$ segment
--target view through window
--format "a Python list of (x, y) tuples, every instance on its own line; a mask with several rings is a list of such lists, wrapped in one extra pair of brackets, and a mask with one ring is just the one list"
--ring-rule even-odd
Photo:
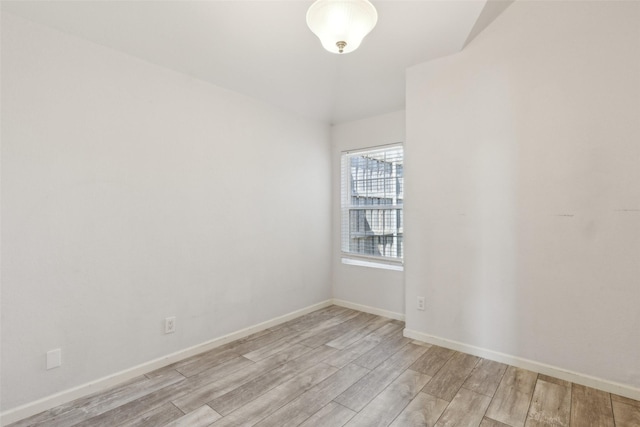
[(361, 151), (343, 153), (341, 161), (342, 169), (342, 252), (351, 255), (401, 261), (403, 257), (403, 147), (398, 144)]

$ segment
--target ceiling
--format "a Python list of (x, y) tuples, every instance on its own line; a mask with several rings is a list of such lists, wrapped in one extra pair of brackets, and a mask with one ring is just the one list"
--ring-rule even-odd
[(337, 123), (403, 109), (405, 101), (405, 69), (410, 66), (459, 51), (510, 4), (510, 0), (372, 0), (379, 13), (378, 25), (365, 39), (359, 49), (350, 54), (338, 55), (327, 52), (306, 26), (305, 15), (312, 0), (154, 1), (2, 1), (2, 10), (57, 29), (255, 98), (303, 116), (331, 123)]

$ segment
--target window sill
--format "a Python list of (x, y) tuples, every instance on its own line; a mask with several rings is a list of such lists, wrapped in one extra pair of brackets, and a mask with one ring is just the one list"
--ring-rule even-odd
[(344, 256), (341, 258), (342, 264), (358, 266), (373, 268), (390, 270), (397, 271), (404, 271), (404, 268), (402, 264), (394, 264), (382, 262), (374, 260), (356, 259), (357, 258), (345, 257)]

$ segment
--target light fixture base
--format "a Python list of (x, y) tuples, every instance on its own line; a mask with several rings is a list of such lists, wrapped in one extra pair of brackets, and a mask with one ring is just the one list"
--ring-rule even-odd
[(376, 8), (367, 0), (316, 0), (308, 9), (306, 18), (307, 24), (312, 32), (319, 38), (324, 48), (331, 53), (340, 54), (347, 54), (357, 49), (366, 35), (375, 27), (378, 18)]

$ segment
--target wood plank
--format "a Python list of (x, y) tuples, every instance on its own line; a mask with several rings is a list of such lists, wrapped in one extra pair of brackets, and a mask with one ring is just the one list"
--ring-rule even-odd
[(326, 360), (326, 363), (336, 367), (341, 368), (354, 361), (364, 354), (373, 349), (379, 344), (390, 336), (395, 334), (397, 336), (402, 328), (401, 326), (389, 322), (380, 328), (348, 346)]
[(318, 323), (320, 321), (333, 317), (339, 313), (335, 308), (337, 306), (329, 306), (324, 308), (319, 309), (300, 317), (295, 318), (284, 322), (269, 328), (269, 330), (273, 331), (284, 328), (296, 328), (296, 324), (297, 325), (306, 321)]
[(640, 407), (640, 401), (625, 397), (614, 394), (611, 394), (611, 397), (612, 401), (617, 401), (623, 403), (625, 403), (632, 406), (639, 407)]
[(241, 356), (234, 350), (230, 349), (220, 351), (212, 351), (204, 354), (199, 357), (184, 363), (177, 363), (174, 367), (174, 369), (186, 377), (190, 377), (208, 369), (212, 368), (231, 359)]
[(371, 334), (366, 337), (351, 345), (346, 348), (339, 351), (331, 357), (326, 360), (326, 363), (336, 367), (341, 368), (355, 361), (359, 357), (379, 345), (382, 340), (383, 339), (372, 334)]
[(509, 366), (506, 371), (495, 394), (486, 414), (487, 417), (515, 427), (520, 427), (524, 425), (536, 382), (537, 378), (537, 374), (533, 372), (526, 370)]
[(254, 379), (303, 355), (310, 353), (311, 349), (301, 345), (295, 345), (282, 352), (260, 361), (241, 370), (236, 371), (220, 380), (206, 383), (194, 388), (187, 393), (182, 395), (177, 395), (173, 397), (172, 402), (179, 408), (186, 413), (190, 412), (212, 400), (229, 392)]
[(298, 396), (322, 381), (336, 372), (337, 368), (328, 365), (323, 363), (319, 363), (258, 397), (250, 401), (238, 409), (227, 415), (212, 425), (213, 427), (238, 426), (252, 426)]
[(609, 393), (577, 384), (572, 384), (571, 414), (571, 421), (570, 426), (575, 427), (614, 427), (613, 412)]
[(453, 350), (434, 345), (430, 346), (429, 350), (409, 368), (416, 371), (433, 377), (456, 352)]
[(334, 402), (330, 402), (326, 406), (302, 423), (299, 427), (342, 427), (357, 413), (345, 407)]
[(351, 321), (363, 313), (354, 310), (348, 309), (344, 309), (342, 312), (330, 318), (321, 321), (313, 320), (307, 320), (296, 328), (297, 329), (305, 332), (309, 331), (313, 331), (317, 332), (329, 329), (345, 323)]
[(325, 406), (337, 396), (343, 392), (370, 371), (353, 363), (339, 370), (328, 378), (307, 391), (263, 420), (257, 425), (260, 427), (284, 427), (297, 426)]
[[(163, 375), (163, 373), (170, 370), (174, 370), (178, 367), (184, 366), (193, 363), (199, 363), (207, 358), (214, 358), (224, 352), (235, 351), (237, 356), (241, 355), (235, 349), (241, 345), (246, 344), (258, 338), (264, 337), (268, 341), (274, 339), (274, 337), (271, 330), (265, 329), (266, 330), (259, 331), (248, 336), (216, 348), (190, 357), (174, 363), (146, 374), (146, 376), (150, 378)], [(254, 343), (250, 345), (256, 345), (255, 341)]]
[(178, 383), (173, 385), (157, 390), (142, 397), (88, 419), (80, 423), (74, 425), (74, 427), (111, 427), (121, 425), (136, 419), (151, 410), (170, 402), (171, 397), (181, 393), (182, 384)]
[(317, 333), (310, 334), (311, 336), (299, 342), (300, 344), (314, 348), (323, 345), (341, 336), (350, 330), (356, 329), (360, 329), (366, 325), (373, 317), (373, 315), (366, 313), (362, 313), (357, 316), (347, 321)]
[(203, 406), (183, 416), (164, 426), (165, 427), (206, 427), (221, 418), (221, 415), (208, 406), (204, 404)]
[(487, 409), (491, 401), (491, 397), (463, 388), (460, 388), (459, 392), (457, 393), (436, 424), (436, 427), (475, 427), (480, 424)]
[(475, 392), (492, 397), (495, 393), (504, 373), (507, 369), (507, 365), (497, 362), (485, 359), (481, 359), (464, 383), (463, 387)]
[(389, 427), (433, 427), (444, 411), (449, 404), (449, 402), (421, 392), (416, 395), (416, 396), (394, 421)]
[[(335, 318), (329, 319), (321, 323), (313, 323), (306, 326), (301, 332), (305, 334), (305, 339), (313, 340), (315, 336), (325, 333), (337, 338), (346, 332), (359, 329), (367, 326), (371, 321), (375, 320), (378, 316), (350, 310), (350, 312), (355, 314), (350, 314), (342, 319)], [(321, 341), (323, 346), (333, 338)], [(305, 343), (305, 345), (312, 345), (310, 342), (309, 343)], [(318, 344), (313, 344), (314, 346)]]
[(357, 412), (363, 408), (418, 358), (428, 349), (412, 344), (408, 344), (399, 351), (340, 395), (334, 400), (344, 406)]
[(225, 376), (227, 373), (223, 364), (218, 366), (186, 379), (183, 376), (183, 381), (175, 383), (154, 391), (149, 389), (150, 393), (146, 395), (93, 417), (78, 424), (78, 426), (85, 427), (110, 427), (123, 424), (132, 420), (147, 412), (167, 403), (172, 399), (178, 399), (183, 397), (205, 385), (210, 381), (221, 381), (239, 372), (235, 370), (232, 374)]
[(136, 417), (127, 422), (123, 423), (118, 427), (136, 427), (159, 426), (163, 426), (168, 423), (183, 416), (185, 414), (171, 403), (166, 403)]
[(534, 391), (532, 400), (525, 425), (525, 427), (533, 427), (556, 426), (569, 427), (570, 420), (571, 398), (571, 389), (563, 385), (551, 383), (538, 379)]
[(361, 328), (347, 330), (345, 333), (326, 343), (327, 346), (333, 347), (339, 349), (343, 349), (356, 342), (378, 329), (389, 323), (390, 319), (382, 317), (376, 316), (371, 319)]
[(260, 331), (255, 332), (245, 337), (232, 342), (233, 345), (235, 346), (241, 343), (246, 343), (252, 341), (256, 339), (270, 334), (270, 333), (274, 331), (270, 327), (269, 329), (265, 329)]
[(270, 344), (283, 338), (288, 337), (292, 338), (298, 335), (300, 332), (291, 328), (281, 328), (270, 333), (248, 341), (235, 341), (226, 345), (225, 347), (233, 351), (238, 355), (246, 354), (254, 350)]
[(255, 363), (241, 356), (239, 356), (205, 370), (189, 378), (188, 384), (197, 385), (214, 382), (227, 376), (237, 371), (246, 369)]
[(83, 423), (87, 420), (120, 407), (128, 403), (169, 385), (178, 383), (186, 379), (174, 370), (174, 374), (164, 376), (156, 378), (149, 378), (142, 376), (126, 383), (126, 384), (86, 398), (82, 398), (61, 407), (63, 411), (50, 416), (45, 413), (31, 417), (14, 424), (14, 427), (23, 426), (48, 426), (65, 427)]
[(405, 346), (411, 342), (411, 340), (400, 335), (398, 335), (383, 341), (378, 345), (358, 358), (353, 362), (368, 369), (374, 369)]
[(343, 307), (333, 306), (318, 315), (314, 315), (315, 312), (309, 315), (294, 319), (285, 323), (287, 326), (300, 331), (305, 331), (309, 329), (319, 327), (323, 329), (329, 327), (334, 326), (350, 319), (360, 314), (360, 312)]
[(333, 314), (319, 318), (308, 318), (300, 319), (293, 327), (293, 329), (303, 332), (314, 331), (317, 333), (323, 330), (325, 330), (346, 322), (359, 316), (362, 312), (357, 311), (345, 308), (342, 308), (342, 310)]
[(618, 400), (614, 400), (612, 401), (615, 424), (616, 427), (636, 427), (640, 426), (640, 405), (638, 406), (625, 403)]
[(511, 427), (511, 426), (486, 417), (484, 417), (479, 427)]
[(250, 352), (243, 354), (242, 356), (252, 361), (257, 362), (275, 354), (282, 352), (294, 345), (295, 337), (299, 335), (286, 336), (280, 339), (269, 344), (265, 345)]
[(412, 370), (405, 370), (401, 375), (379, 394), (361, 411), (346, 425), (349, 427), (386, 427), (397, 417), (431, 378), (431, 377)]
[(168, 402), (172, 399), (178, 399), (198, 389), (209, 382), (227, 378), (227, 376), (233, 376), (237, 371), (233, 371), (233, 374), (228, 375), (230, 367), (222, 364), (208, 370), (186, 379), (183, 376), (183, 381), (175, 383), (155, 391), (151, 390), (149, 394), (137, 399), (131, 401), (124, 405), (117, 407), (93, 417), (78, 425), (96, 427), (102, 426), (109, 427), (122, 424), (134, 419), (151, 410)]
[(188, 394), (213, 381), (214, 382), (226, 377), (230, 374), (236, 372), (243, 367), (247, 363), (252, 364), (254, 363), (240, 357), (238, 361), (231, 360), (209, 369), (178, 383), (156, 390), (158, 391), (149, 390), (150, 394), (138, 399), (133, 400), (125, 405), (117, 407), (91, 418), (87, 420), (86, 425), (96, 426), (101, 425), (109, 426), (113, 424), (113, 420), (117, 419), (119, 424), (127, 422), (140, 416), (146, 412), (166, 403), (171, 399), (179, 398)]
[(402, 335), (402, 331), (404, 328), (404, 324), (399, 324), (395, 321), (389, 321), (381, 327), (371, 332), (370, 336), (376, 336), (382, 338), (383, 340), (400, 335)]
[(541, 374), (539, 374), (538, 379), (541, 380), (551, 383), (563, 386), (570, 388), (571, 386), (571, 382), (547, 375)]
[(169, 376), (174, 375), (176, 371), (172, 365), (169, 366), (166, 366), (162, 368), (157, 369), (153, 371), (146, 373), (145, 376), (146, 377), (150, 379), (154, 378), (158, 378), (169, 375)]
[(272, 370), (210, 401), (208, 405), (224, 416), (230, 413), (270, 390), (298, 375), (313, 366), (319, 363), (338, 350), (323, 346), (286, 364)]
[(426, 385), (422, 391), (444, 400), (451, 401), (481, 358), (464, 353), (456, 352), (433, 377), (430, 382)]

